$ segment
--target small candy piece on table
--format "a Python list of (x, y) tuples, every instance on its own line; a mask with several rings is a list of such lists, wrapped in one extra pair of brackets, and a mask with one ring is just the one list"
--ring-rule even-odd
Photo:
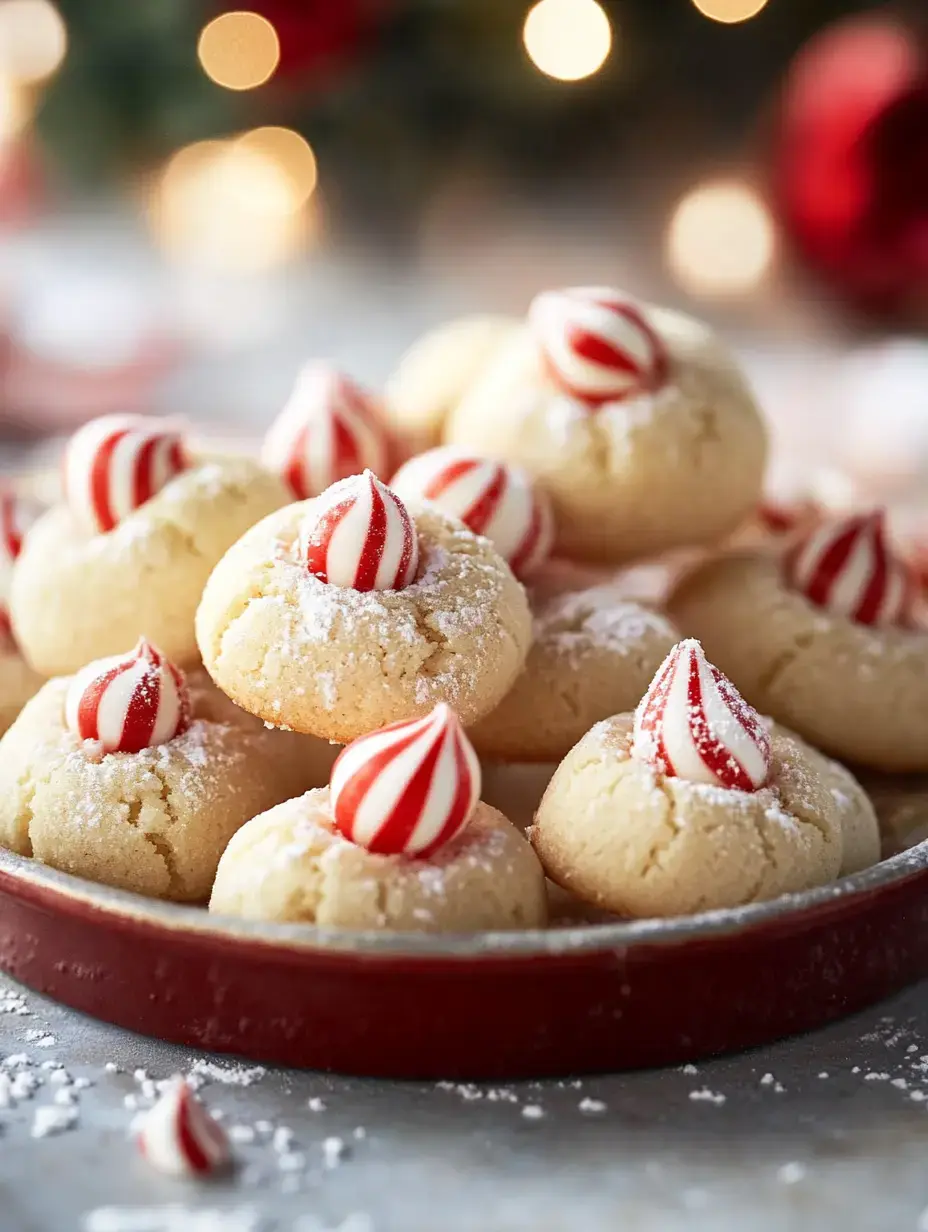
[(140, 1153), (153, 1168), (167, 1175), (178, 1177), (205, 1177), (227, 1168), (231, 1162), (230, 1143), (224, 1130), (189, 1087), (183, 1077), (178, 1075), (171, 1080), (153, 1107), (146, 1111), (140, 1119), (136, 1139)]

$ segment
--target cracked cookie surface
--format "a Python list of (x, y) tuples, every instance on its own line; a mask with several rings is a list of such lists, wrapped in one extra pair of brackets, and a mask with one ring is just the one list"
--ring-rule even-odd
[(87, 535), (64, 504), (50, 509), (32, 528), (15, 568), (10, 607), (17, 640), (31, 665), (45, 676), (72, 673), (94, 659), (129, 651), (142, 634), (155, 642), (172, 661), (187, 667), (199, 660), (194, 633), (194, 616), (205, 581), (224, 552), (253, 524), (289, 499), (281, 481), (250, 460), (230, 458), (198, 465), (180, 475), (107, 534)]
[(445, 440), (524, 466), (552, 498), (558, 531), (557, 550), (573, 559), (616, 563), (661, 553), (668, 549), (710, 543), (733, 531), (759, 500), (766, 450), (766, 432), (749, 388), (733, 360), (708, 326), (675, 312), (649, 306), (645, 314), (666, 345), (670, 363), (670, 380), (659, 392), (604, 406), (592, 413), (551, 384), (530, 331), (526, 326), (506, 340), (453, 412), (446, 427)]
[(252, 919), (310, 923), (339, 928), (448, 932), (543, 927), (547, 916), (546, 881), (537, 857), (520, 833), (496, 810), (479, 802), (470, 822), (456, 838), (427, 859), (372, 853), (342, 837), (333, 827), (327, 787), (286, 802), (253, 819), (234, 836), (220, 862), (209, 911)]
[(230, 837), (246, 820), (283, 799), (325, 781), (335, 751), (309, 738), (271, 732), (219, 694), (203, 673), (189, 678), (194, 720), (183, 734), (164, 744), (135, 753), (104, 754), (96, 742), (78, 740), (65, 726), (64, 708), (69, 679), (53, 679), (29, 702), (0, 744), (0, 845), (71, 874), (152, 897), (184, 902), (204, 902), (208, 897), (218, 861)]
[(634, 716), (626, 713), (598, 724), (581, 740), (558, 767), (539, 806), (529, 837), (550, 879), (589, 903), (620, 915), (638, 917), (686, 915), (715, 908), (735, 907), (830, 882), (839, 874), (843, 854), (842, 823), (836, 800), (805, 745), (776, 728), (772, 733), (771, 775), (767, 786), (750, 794), (660, 775), (630, 755)]
[(725, 672), (750, 704), (833, 756), (869, 768), (893, 771), (928, 771), (928, 632), (868, 627), (818, 607), (783, 585), (778, 559), (749, 551), (736, 551), (698, 566), (678, 584), (668, 603), (669, 613), (686, 635), (699, 638), (709, 658)]
[(344, 743), (384, 725), (428, 713), (440, 701), (450, 705), (465, 724), (478, 720), (501, 700), (524, 663), (531, 636), (531, 621), (525, 592), (489, 542), (433, 508), (409, 506), (419, 534), (420, 564), (418, 579), (402, 590), (361, 592), (324, 583), (310, 574), (298, 554), (299, 526), (312, 502), (303, 502), (279, 511), (252, 529), (227, 553), (208, 580), (195, 623), (204, 664), (220, 688), (242, 707), (270, 723)]
[(541, 763), (560, 760), (595, 722), (634, 707), (679, 636), (668, 619), (644, 605), (623, 597), (623, 583), (619, 581), (548, 595), (543, 575), (528, 593), (533, 613), (533, 641), (523, 670), (499, 706), (468, 731), (475, 748), (483, 758), (504, 762)]

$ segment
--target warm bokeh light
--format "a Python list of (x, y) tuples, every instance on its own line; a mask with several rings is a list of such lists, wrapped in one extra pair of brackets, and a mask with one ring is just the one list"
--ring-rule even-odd
[(756, 15), (766, 6), (769, 0), (692, 0), (695, 7), (705, 16), (715, 21), (727, 24), (733, 24), (742, 22)]
[(289, 178), (293, 185), (295, 197), (300, 205), (311, 196), (317, 184), (317, 165), (315, 156), (309, 144), (300, 134), (289, 128), (273, 126), (267, 126), (248, 131), (238, 138), (237, 144), (247, 149), (254, 150), (277, 165)]
[(208, 23), (201, 32), (198, 44), (198, 54), (202, 67), (211, 80), (224, 87), (233, 90), (248, 90), (261, 85), (271, 78), (277, 67), (280, 56), (279, 40), (272, 24), (259, 14), (248, 11), (234, 11), (220, 15)]
[(549, 77), (564, 81), (575, 81), (591, 76), (599, 70), (608, 56), (612, 45), (612, 33), (608, 16), (596, 0), (539, 0), (526, 15), (523, 31), (523, 41), (528, 56), (538, 69)]
[(171, 158), (151, 192), (148, 213), (155, 237), (170, 256), (184, 263), (221, 271), (248, 273), (279, 265), (300, 251), (305, 243), (311, 218), (307, 211), (305, 185), (297, 185), (290, 171), (266, 151), (240, 138), (234, 141), (203, 141), (181, 149)]
[(0, 144), (17, 136), (29, 121), (31, 114), (31, 108), (29, 94), (24, 88), (0, 73)]
[(684, 196), (675, 209), (668, 229), (666, 253), (669, 266), (681, 286), (695, 295), (720, 296), (741, 294), (757, 286), (769, 269), (774, 255), (775, 235), (770, 211), (758, 193), (747, 184), (735, 181), (720, 181), (697, 186)]
[(39, 82), (52, 75), (64, 59), (67, 47), (67, 35), (64, 23), (58, 11), (49, 0), (0, 0), (0, 72), (16, 82), (28, 84)]

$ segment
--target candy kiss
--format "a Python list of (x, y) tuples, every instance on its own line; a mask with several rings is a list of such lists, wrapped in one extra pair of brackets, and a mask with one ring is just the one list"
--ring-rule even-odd
[(142, 1156), (158, 1171), (172, 1176), (185, 1177), (207, 1175), (228, 1165), (231, 1156), (227, 1134), (192, 1092), (182, 1077), (176, 1076), (169, 1084), (155, 1105), (143, 1115), (137, 1134), (137, 1143)]

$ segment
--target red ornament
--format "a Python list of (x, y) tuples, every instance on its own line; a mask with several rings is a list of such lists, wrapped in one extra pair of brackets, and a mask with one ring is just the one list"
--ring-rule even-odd
[(304, 80), (300, 84), (308, 84), (308, 74), (312, 72), (314, 81), (354, 58), (367, 42), (387, 5), (386, 0), (301, 0), (256, 0), (247, 7), (263, 16), (274, 26), (280, 44), (280, 62), (274, 79), (301, 76)]
[(889, 16), (873, 15), (840, 22), (814, 38), (800, 53), (789, 72), (783, 96), (774, 172), (782, 222), (809, 264), (861, 307), (907, 314), (928, 307), (928, 50), (914, 31)]

